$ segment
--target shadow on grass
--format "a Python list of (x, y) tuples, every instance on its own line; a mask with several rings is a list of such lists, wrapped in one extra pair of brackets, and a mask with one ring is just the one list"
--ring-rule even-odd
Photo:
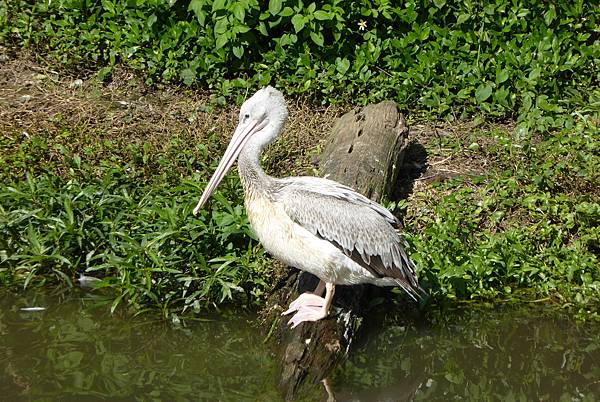
[(426, 148), (416, 140), (410, 141), (405, 150), (404, 157), (401, 164), (401, 168), (398, 175), (397, 182), (391, 197), (392, 201), (396, 201), (408, 198), (413, 191), (416, 180), (427, 171), (428, 165), (428, 154)]

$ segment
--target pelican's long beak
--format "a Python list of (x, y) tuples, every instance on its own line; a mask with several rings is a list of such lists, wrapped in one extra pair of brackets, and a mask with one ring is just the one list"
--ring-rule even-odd
[(196, 215), (225, 176), (237, 158), (239, 154), (250, 137), (256, 132), (261, 130), (266, 125), (266, 121), (261, 121), (253, 119), (246, 122), (238, 124), (234, 134), (215, 172), (209, 181), (198, 203), (194, 209), (192, 214)]

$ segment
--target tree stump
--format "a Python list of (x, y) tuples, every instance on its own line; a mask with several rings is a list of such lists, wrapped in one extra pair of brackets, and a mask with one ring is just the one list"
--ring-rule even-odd
[(402, 165), (404, 157), (404, 149), (407, 145), (408, 129), (403, 115), (399, 113), (395, 102), (387, 101), (373, 105), (369, 105), (362, 109), (356, 109), (343, 115), (333, 127), (331, 137), (321, 155), (320, 173), (325, 177), (345, 184), (375, 201), (380, 201), (384, 196), (392, 195), (393, 187), (397, 181), (399, 169)]
[[(388, 101), (350, 111), (338, 119), (320, 158), (320, 171), (323, 176), (349, 186), (376, 201), (391, 194), (403, 161), (404, 151), (407, 144), (408, 130), (403, 116), (394, 102)], [(303, 383), (321, 381), (346, 356), (361, 325), (361, 307), (369, 304), (365, 295), (371, 291), (369, 286), (337, 286), (332, 312), (329, 318), (313, 323), (303, 323), (293, 330), (289, 328), (285, 317), (280, 321), (276, 330), (276, 338), (282, 341), (284, 348), (280, 384), (289, 400), (294, 399)], [(302, 292), (314, 290), (319, 280), (312, 275), (292, 269), (289, 276), (273, 294), (270, 305), (286, 306)]]

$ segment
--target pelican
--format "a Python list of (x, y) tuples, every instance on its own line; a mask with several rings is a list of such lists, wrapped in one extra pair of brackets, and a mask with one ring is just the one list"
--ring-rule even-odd
[(237, 159), (239, 173), (245, 196), (245, 206), (250, 223), (261, 243), (270, 254), (286, 264), (314, 274), (321, 280), (314, 292), (304, 293), (291, 303), (284, 315), (295, 313), (288, 322), (293, 328), (303, 322), (319, 320), (328, 316), (336, 285), (350, 285), (368, 283), (380, 286), (400, 286), (414, 301), (419, 298), (422, 291), (418, 284), (414, 264), (404, 251), (399, 221), (385, 208), (346, 186), (331, 180), (315, 177), (298, 177), (276, 178), (267, 175), (260, 166), (260, 156), (263, 149), (279, 135), (288, 117), (287, 107), (282, 93), (269, 85), (259, 90), (241, 105), (238, 126), (214, 174), (209, 181), (192, 214), (197, 214)]

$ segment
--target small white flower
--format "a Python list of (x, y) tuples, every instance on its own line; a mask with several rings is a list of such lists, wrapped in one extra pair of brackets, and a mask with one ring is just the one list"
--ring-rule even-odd
[(367, 22), (363, 20), (360, 20), (358, 24), (358, 29), (359, 31), (363, 31), (367, 29)]

